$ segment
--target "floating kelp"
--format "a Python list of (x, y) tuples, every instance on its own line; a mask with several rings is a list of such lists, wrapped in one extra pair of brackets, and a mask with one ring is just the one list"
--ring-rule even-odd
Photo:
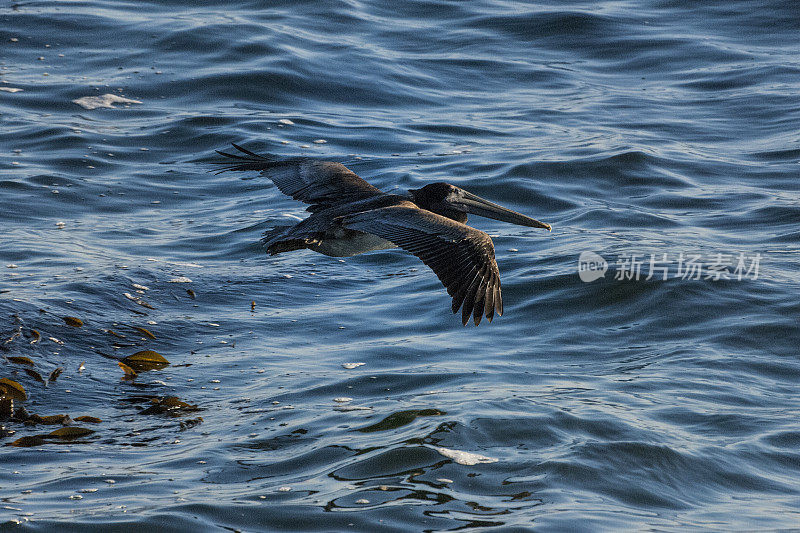
[(79, 416), (74, 418), (75, 421), (81, 422), (94, 423), (98, 423), (102, 422), (102, 420), (96, 417), (83, 415), (84, 416)]
[(125, 339), (126, 337), (110, 329), (107, 329), (103, 331), (105, 332), (120, 339)]
[(8, 419), (12, 417), (14, 413), (14, 402), (13, 398), (7, 397), (0, 397), (0, 420), (4, 420)]
[(67, 426), (72, 423), (72, 419), (66, 414), (42, 416), (36, 414), (32, 414), (23, 422), (27, 425), (35, 425), (39, 424), (48, 425), (55, 425), (59, 424)]
[(116, 342), (112, 344), (112, 347), (116, 350), (123, 348), (126, 348), (138, 346), (134, 343), (128, 343)]
[(11, 420), (19, 422), (23, 422), (28, 419), (30, 415), (27, 411), (23, 406), (20, 406), (15, 408), (13, 413), (11, 417)]
[(58, 377), (60, 376), (64, 369), (63, 367), (58, 367), (52, 371), (49, 376), (47, 381), (50, 383), (55, 382)]
[(22, 336), (22, 326), (19, 326), (15, 332), (9, 337), (7, 338), (3, 341), (3, 345), (6, 345), (12, 342), (16, 339)]
[(185, 413), (199, 411), (200, 409), (197, 405), (189, 404), (174, 396), (168, 396), (161, 398), (151, 398), (150, 401), (152, 405), (139, 413), (143, 415), (148, 415), (167, 414), (170, 416), (179, 416)]
[(31, 447), (43, 445), (46, 442), (43, 436), (35, 435), (31, 436), (25, 436), (18, 439), (8, 444), (9, 446), (18, 447)]
[(65, 316), (63, 317), (62, 317), (66, 324), (73, 327), (82, 327), (84, 322), (80, 319), (76, 317), (70, 316)]
[(152, 350), (142, 350), (124, 358), (122, 361), (136, 372), (161, 369), (169, 365), (169, 362), (160, 354)]
[(373, 432), (382, 431), (399, 428), (412, 422), (418, 417), (429, 416), (438, 416), (445, 415), (446, 412), (435, 409), (423, 409), (419, 410), (408, 410), (396, 412), (389, 415), (379, 422), (375, 424), (358, 429), (359, 432)]
[(46, 385), (46, 382), (42, 376), (35, 370), (27, 368), (24, 368), (25, 373), (32, 378), (42, 384)]
[(333, 407), (335, 411), (341, 412), (364, 411), (372, 411), (373, 409), (372, 407), (366, 406), (341, 405), (340, 405), (340, 406)]
[(0, 397), (11, 398), (18, 401), (25, 401), (27, 398), (27, 394), (23, 386), (18, 382), (5, 378), (0, 378)]
[(146, 308), (151, 309), (155, 309), (154, 307), (141, 298), (135, 296), (127, 292), (123, 295), (130, 300)]
[(32, 340), (29, 342), (32, 344), (39, 342), (41, 338), (41, 334), (35, 329), (31, 329), (29, 333), (29, 337), (30, 336)]
[[(79, 422), (100, 423), (101, 419), (90, 416), (80, 416), (73, 419), (67, 414), (49, 415), (43, 416), (36, 414), (29, 414), (24, 408), (20, 407), (13, 414), (9, 414), (6, 418), (12, 418), (14, 421), (21, 422), (28, 426), (39, 425), (59, 425), (69, 426), (75, 421)], [(13, 403), (9, 411), (13, 411)]]
[(8, 444), (8, 446), (19, 447), (28, 447), (39, 446), (49, 442), (71, 442), (79, 438), (95, 433), (95, 431), (90, 429), (74, 426), (66, 426), (46, 434), (34, 435), (22, 437)]
[(53, 437), (61, 439), (73, 439), (88, 435), (93, 433), (96, 431), (89, 429), (76, 426), (68, 426), (53, 431), (46, 436)]
[(129, 326), (133, 329), (144, 336), (154, 340), (156, 339), (156, 336), (148, 330), (142, 327), (134, 326)]
[(118, 366), (122, 369), (124, 373), (124, 378), (122, 379), (132, 379), (136, 377), (137, 375), (136, 371), (126, 364), (120, 361), (119, 363), (118, 361)]
[(7, 359), (12, 363), (30, 366), (35, 366), (35, 363), (30, 358), (23, 356), (7, 356)]
[(197, 417), (195, 418), (186, 420), (179, 423), (180, 431), (184, 431), (192, 428), (200, 424), (204, 421), (202, 417)]

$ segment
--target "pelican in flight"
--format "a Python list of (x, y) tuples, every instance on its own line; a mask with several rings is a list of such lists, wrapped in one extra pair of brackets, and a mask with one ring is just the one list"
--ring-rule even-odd
[(451, 184), (439, 182), (410, 190), (405, 195), (386, 193), (371, 185), (340, 163), (303, 158), (280, 159), (256, 154), (233, 143), (238, 153), (217, 152), (229, 159), (219, 171), (258, 171), (272, 181), (282, 193), (309, 205), (310, 216), (293, 226), (280, 226), (266, 232), (261, 241), (270, 255), (306, 248), (332, 257), (347, 257), (370, 251), (400, 247), (421, 259), (439, 278), (452, 298), (452, 312), (462, 311), (462, 322), (465, 326), (471, 315), (477, 327), (484, 315), (491, 322), (495, 314), (503, 315), (500, 278), (490, 235), (466, 225), (468, 213), (519, 225), (550, 230), (552, 226), (488, 201)]

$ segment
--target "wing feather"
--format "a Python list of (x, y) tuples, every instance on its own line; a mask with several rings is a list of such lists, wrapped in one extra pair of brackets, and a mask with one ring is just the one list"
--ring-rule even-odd
[(494, 289), (490, 284), (486, 284), (485, 310), (485, 315), (487, 319), (490, 323), (493, 319), (494, 315)]
[(272, 156), (260, 155), (234, 144), (232, 146), (241, 153), (217, 152), (233, 161), (226, 161), (220, 171), (240, 171), (253, 170), (260, 171), (262, 175), (273, 181), (280, 191), (296, 200), (313, 205), (310, 210), (315, 211), (333, 204), (349, 202), (382, 194), (380, 190), (368, 183), (341, 163), (303, 158), (279, 160)]
[(452, 312), (462, 311), (462, 321), (465, 325), (471, 318), (477, 326), (484, 315), (490, 322), (495, 314), (502, 315), (502, 303), (499, 271), (495, 260), (493, 243), (486, 233), (408, 203), (364, 211), (342, 217), (338, 220), (347, 228), (369, 233), (388, 240), (419, 258), (434, 271), (452, 298)]

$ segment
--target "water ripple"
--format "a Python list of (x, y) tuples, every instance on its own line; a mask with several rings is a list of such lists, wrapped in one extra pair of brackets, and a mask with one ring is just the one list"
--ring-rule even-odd
[[(0, 353), (3, 375), (25, 386), (29, 414), (100, 417), (84, 441), (51, 442), (30, 448), (2, 447), (3, 526), (28, 520), (46, 530), (235, 529), (432, 531), (458, 529), (783, 529), (797, 527), (799, 426), (797, 422), (798, 264), (797, 8), (787, 2), (646, 3), (544, 4), (429, 2), (230, 3), (96, 2), (19, 4), (0, 9), (0, 116), (4, 124), (0, 154)], [(306, 213), (261, 176), (210, 173), (214, 151), (234, 142), (282, 156), (309, 156), (341, 161), (385, 191), (445, 180), (554, 225), (552, 234), (471, 216), (470, 223), (494, 237), (506, 312), (490, 325), (462, 328), (438, 279), (415, 258), (395, 250), (344, 260), (300, 252), (268, 258), (257, 245), (260, 232)], [(760, 256), (759, 276), (687, 279), (676, 272), (678, 254)], [(116, 361), (144, 348), (160, 352), (172, 364), (126, 380)], [(605, 277), (586, 284), (577, 275), (579, 254), (591, 250), (609, 262)], [(0, 433), (4, 444), (53, 430), (4, 419)], [(88, 110), (73, 101), (106, 93), (142, 102)], [(170, 395), (200, 410), (183, 413), (148, 409)], [(615, 275), (632, 254), (642, 260), (639, 280)], [(650, 258), (671, 260), (667, 278), (649, 275)], [(25, 368), (47, 376), (61, 366), (64, 374), (46, 386)], [(69, 326), (64, 316), (80, 317), (83, 327)], [(457, 457), (493, 458), (464, 465)]]

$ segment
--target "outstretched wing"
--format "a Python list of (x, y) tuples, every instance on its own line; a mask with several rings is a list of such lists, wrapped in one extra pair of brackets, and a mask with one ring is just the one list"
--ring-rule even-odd
[(493, 243), (486, 233), (408, 203), (404, 205), (381, 208), (344, 216), (340, 220), (345, 227), (372, 234), (390, 241), (421, 259), (439, 278), (452, 298), (452, 309), (455, 314), (462, 307), (462, 321), (465, 326), (472, 314), (475, 325), (479, 324), (484, 314), (490, 322), (496, 312), (502, 316), (503, 310), (499, 272), (495, 259)]
[[(380, 190), (370, 184), (340, 163), (302, 158), (280, 160), (270, 157), (256, 154), (235, 144), (232, 145), (241, 153), (235, 154), (217, 151), (220, 154), (235, 161), (222, 167), (221, 171), (238, 171), (255, 170), (272, 180), (281, 192), (297, 200), (316, 206), (325, 207), (336, 203), (347, 202), (382, 194)], [(315, 211), (317, 207), (309, 209)]]

